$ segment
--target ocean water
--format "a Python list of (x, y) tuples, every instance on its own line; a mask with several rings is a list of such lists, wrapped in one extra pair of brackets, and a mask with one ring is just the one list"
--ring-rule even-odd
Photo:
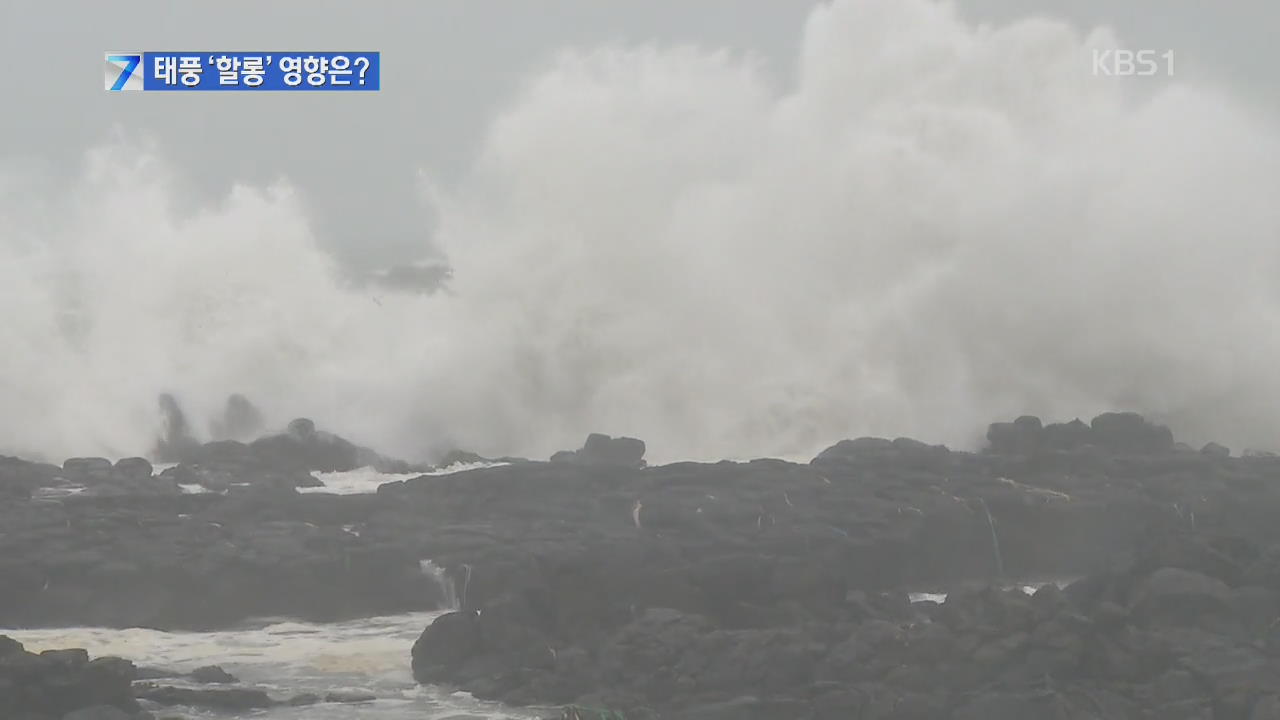
[[(373, 719), (384, 720), (467, 720), (552, 717), (551, 709), (518, 709), (481, 701), (465, 693), (416, 685), (410, 673), (410, 650), (416, 638), (439, 612), (422, 612), (317, 625), (287, 620), (264, 620), (238, 629), (215, 632), (167, 632), (149, 629), (112, 629), (87, 627), (0, 631), (23, 642), (30, 651), (76, 647), (86, 648), (92, 657), (119, 656), (133, 660), (136, 664), (186, 672), (205, 665), (217, 664), (240, 679), (243, 685), (263, 689), (275, 699), (284, 700), (301, 693), (358, 692), (375, 695), (375, 701), (353, 704), (319, 704), (300, 708), (283, 707), (226, 715), (182, 707), (170, 708), (172, 712), (195, 718), (231, 718), (283, 720)], [(182, 681), (160, 680), (167, 685), (194, 686)]]
[(502, 462), (474, 462), (472, 463), (457, 463), (431, 471), (400, 474), (381, 473), (370, 467), (363, 467), (343, 472), (314, 473), (315, 477), (324, 483), (324, 487), (298, 488), (301, 493), (357, 494), (374, 493), (379, 485), (390, 482), (410, 479), (426, 475), (433, 476), (446, 475), (470, 470), (508, 465)]
[[(454, 464), (426, 472), (400, 473), (382, 473), (368, 466), (340, 472), (312, 473), (324, 485), (319, 487), (299, 488), (299, 492), (311, 494), (337, 494), (342, 495), (375, 493), (379, 484), (410, 479), (422, 476), (440, 476), (471, 470), (508, 465), (504, 462), (472, 462)], [(75, 483), (64, 482), (54, 486), (38, 488), (34, 494), (35, 498), (43, 500), (55, 500), (84, 492), (86, 488)], [(179, 483), (178, 488), (185, 494), (204, 494), (216, 492), (201, 485)], [(155, 464), (152, 469), (156, 475), (178, 463)], [(251, 483), (232, 483), (243, 486)]]
[[(444, 610), (317, 624), (279, 618), (247, 622), (240, 628), (215, 632), (169, 632), (141, 628), (121, 629), (90, 627), (39, 629), (0, 629), (0, 633), (17, 639), (32, 651), (84, 647), (92, 657), (115, 656), (131, 659), (135, 664), (185, 673), (205, 665), (219, 665), (240, 679), (243, 685), (262, 689), (279, 701), (304, 693), (354, 692), (375, 695), (376, 701), (354, 704), (321, 704), (300, 708), (285, 707), (231, 714), (181, 707), (170, 710), (194, 718), (250, 718), (277, 720), (377, 719), (382, 720), (467, 720), (550, 717), (555, 713), (549, 709), (516, 709), (477, 700), (465, 693), (417, 685), (410, 674), (411, 647), (425, 627)], [(424, 475), (442, 475), (505, 463), (460, 463), (428, 473), (384, 474), (367, 467), (345, 472), (315, 474), (326, 486), (307, 489), (303, 492), (345, 494), (373, 493), (383, 483)], [(54, 499), (84, 490), (74, 486), (42, 489), (42, 496)], [(423, 570), (445, 585), (449, 582), (438, 567), (424, 559)], [(160, 683), (181, 686), (197, 686), (178, 679), (162, 679)], [(181, 486), (186, 493), (209, 492), (198, 485)], [(453, 597), (451, 585), (445, 595)]]

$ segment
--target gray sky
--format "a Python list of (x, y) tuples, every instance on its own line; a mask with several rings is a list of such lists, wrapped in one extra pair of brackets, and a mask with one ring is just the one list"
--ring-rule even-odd
[[(85, 151), (122, 127), (127, 138), (153, 140), (200, 194), (220, 194), (234, 180), (261, 182), (284, 176), (302, 189), (321, 240), (346, 262), (366, 267), (411, 260), (430, 247), (430, 221), (415, 178), (420, 167), (446, 182), (465, 166), (486, 123), (528, 75), (537, 71), (557, 48), (615, 41), (726, 47), (761, 57), (783, 83), (791, 70), (808, 4), (790, 0), (644, 0), (602, 3), (597, 0), (550, 0), (538, 3), (461, 0), (345, 2), (237, 1), (220, 3), (134, 2), (113, 3), (10, 0), (0, 5), (0, 43), (9, 58), (36, 58), (40, 68), (11, 72), (0, 117), (0, 164), (56, 181), (77, 169)], [(1176, 50), (1179, 72), (1207, 74), (1273, 113), (1280, 107), (1280, 88), (1265, 40), (1280, 22), (1280, 4), (1266, 0), (1209, 3), (1195, 0), (961, 0), (961, 8), (973, 19), (997, 21), (1042, 12), (1069, 18), (1082, 27), (1113, 24), (1128, 47)], [(383, 90), (376, 94), (231, 95), (219, 94), (108, 95), (101, 89), (101, 53), (107, 50), (192, 49), (286, 49), (380, 50), (383, 54)]]

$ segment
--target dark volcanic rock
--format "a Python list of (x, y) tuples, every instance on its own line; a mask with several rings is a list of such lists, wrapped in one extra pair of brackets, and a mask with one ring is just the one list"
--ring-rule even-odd
[[(1275, 693), (1272, 671), (1280, 652), (1280, 458), (1213, 456), (1172, 446), (1156, 426), (1126, 418), (1046, 425), (1026, 416), (993, 433), (993, 447), (974, 455), (906, 438), (843, 440), (806, 465), (774, 460), (644, 466), (639, 448), (590, 441), (592, 462), (573, 452), (558, 462), (525, 462), (385, 483), (374, 495), (340, 496), (294, 492), (311, 464), (335, 465), (323, 434), (304, 421), (279, 441), (203, 444), (191, 460), (151, 480), (125, 481), (116, 470), (79, 496), (0, 502), (0, 626), (87, 625), (214, 629), (264, 615), (326, 620), (457, 606), (425, 631), (412, 656), (416, 678), (519, 704), (570, 703), (618, 709), (634, 720), (734, 713), (801, 720), (860, 717), (950, 719), (956, 713), (1045, 713), (1069, 718), (1248, 717)], [(176, 487), (177, 481), (205, 483), (218, 494), (142, 494), (143, 482)], [(1084, 576), (1061, 592), (1048, 584), (1031, 597), (1005, 583)], [(908, 603), (907, 590), (950, 591), (946, 603)], [(48, 470), (0, 462), (0, 476), (37, 475)], [(335, 442), (344, 465), (363, 459), (348, 446)], [(102, 487), (134, 493), (91, 496)]]
[(1230, 456), (1230, 451), (1227, 447), (1215, 442), (1210, 442), (1203, 446), (1200, 452), (1208, 456), (1213, 457), (1225, 458)]
[(208, 684), (226, 684), (239, 682), (237, 678), (224, 670), (219, 666), (214, 665), (197, 668), (187, 676), (196, 682)]
[(126, 480), (143, 480), (148, 479), (152, 476), (153, 470), (152, 464), (144, 458), (135, 457), (121, 459), (117, 461), (113, 469), (114, 475)]
[(0, 635), (0, 718), (43, 717), (59, 718), (68, 713), (96, 706), (112, 706), (133, 715), (139, 709), (131, 690), (134, 673), (133, 663), (116, 658), (99, 658), (91, 661), (84, 650), (47, 651), (38, 655), (26, 651), (14, 640)]
[(413, 645), (411, 653), (413, 674), (418, 681), (424, 683), (448, 679), (469, 659), (481, 651), (481, 637), (479, 617), (474, 611), (459, 611), (447, 613), (436, 618)]
[(324, 472), (347, 471), (367, 465), (373, 465), (386, 461), (371, 450), (360, 447), (334, 434), (317, 430), (310, 419), (300, 418), (291, 421), (286, 432), (261, 438), (250, 444), (251, 451), (258, 461), (273, 468)]
[(582, 448), (576, 451), (561, 451), (552, 456), (552, 462), (581, 463), (579, 464), (640, 468), (645, 466), (644, 456), (646, 449), (645, 443), (639, 439), (627, 437), (614, 438), (600, 433), (592, 433), (587, 438)]
[[(478, 536), (506, 536), (507, 523), (520, 516), (558, 517), (583, 540), (538, 541), (505, 563), (489, 550), (460, 553), (448, 561), (477, 567), (469, 603), (480, 615), (457, 615), (425, 632), (414, 652), (415, 677), (513, 703), (551, 702), (620, 709), (630, 717), (704, 717), (719, 712), (803, 719), (846, 717), (1149, 717), (1226, 706), (1234, 713), (1263, 697), (1269, 670), (1255, 641), (1280, 614), (1280, 564), (1251, 538), (1280, 540), (1261, 508), (1280, 510), (1280, 488), (1261, 479), (1280, 467), (1174, 450), (1166, 431), (1134, 415), (1046, 426), (1028, 416), (993, 430), (991, 450), (976, 456), (908, 439), (863, 438), (836, 443), (804, 467), (778, 462), (679, 464), (630, 473), (563, 463), (506, 468), (385, 486), (385, 494), (457, 523), (458, 512), (482, 519)], [(1101, 569), (1063, 591), (1050, 583), (1031, 596), (1017, 589), (957, 586), (948, 581), (981, 577), (999, 568), (1007, 578), (1073, 575)], [(927, 577), (952, 591), (943, 605), (926, 608), (885, 590)], [(523, 538), (556, 536), (555, 524), (531, 521)], [(1205, 678), (1179, 697), (1174, 672)], [(471, 502), (444, 501), (465, 486), (474, 494)], [(1179, 633), (1200, 633), (1208, 641), (1170, 640)]]
[(1066, 423), (1053, 423), (1045, 426), (1042, 435), (1042, 448), (1064, 451), (1073, 451), (1090, 443), (1092, 439), (1092, 429), (1078, 418)]
[(1005, 454), (1030, 454), (1040, 450), (1046, 439), (1041, 420), (1033, 416), (1023, 416), (1010, 423), (994, 423), (989, 426), (987, 437), (990, 451)]
[(1013, 455), (1029, 455), (1050, 451), (1075, 451), (1087, 445), (1095, 445), (1116, 453), (1161, 453), (1173, 450), (1175, 445), (1172, 433), (1167, 427), (1150, 423), (1137, 413), (1127, 412), (1112, 412), (1099, 415), (1088, 425), (1077, 419), (1065, 424), (1059, 423), (1043, 426), (1039, 418), (1024, 415), (1011, 423), (992, 423), (987, 432), (988, 452)]
[(62, 469), (64, 478), (70, 481), (88, 485), (110, 481), (113, 475), (113, 467), (111, 462), (105, 458), (95, 457), (87, 458), (70, 458), (64, 461)]
[(328, 703), (342, 703), (349, 704), (371, 702), (377, 699), (374, 695), (366, 693), (356, 692), (330, 692), (325, 695), (324, 701)]
[(267, 708), (277, 705), (265, 692), (256, 689), (240, 688), (214, 689), (195, 689), (166, 686), (156, 687), (138, 687), (137, 697), (165, 706), (183, 705), (230, 712)]
[(57, 466), (30, 462), (14, 457), (0, 456), (0, 501), (7, 499), (27, 500), (37, 488), (53, 485), (62, 472)]
[(825, 461), (840, 460), (851, 461), (865, 458), (875, 460), (891, 457), (894, 451), (893, 442), (885, 438), (869, 437), (862, 437), (855, 439), (841, 440), (834, 445), (824, 450), (816, 456), (814, 461)]
[(911, 438), (898, 438), (891, 440), (883, 438), (863, 437), (851, 440), (843, 440), (819, 453), (811, 463), (818, 465), (837, 463), (870, 465), (885, 464), (913, 470), (931, 470), (943, 468), (949, 460), (949, 451), (945, 446), (928, 444)]
[(1150, 423), (1137, 413), (1128, 412), (1114, 413), (1101, 414), (1094, 418), (1091, 424), (1094, 441), (1105, 448), (1119, 452), (1159, 453), (1172, 450), (1174, 445), (1173, 433), (1167, 427)]

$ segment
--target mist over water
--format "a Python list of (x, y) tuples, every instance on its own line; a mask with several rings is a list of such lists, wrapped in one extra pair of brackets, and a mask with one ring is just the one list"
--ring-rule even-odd
[(192, 208), (179, 201), (180, 176), (134, 137), (94, 152), (73, 188), (26, 187), (11, 171), (0, 171), (0, 307), (7, 349), (0, 356), (0, 450), (45, 456), (146, 454), (160, 427), (156, 396), (171, 391), (202, 432), (234, 391), (248, 396), (276, 427), (298, 415), (388, 453), (416, 459), (456, 446), (484, 453), (545, 457), (595, 431), (644, 437), (652, 460), (809, 454), (845, 436), (906, 434), (959, 447), (974, 446), (988, 422), (1027, 412), (1059, 419), (1134, 408), (1171, 425), (1180, 438), (1271, 448), (1279, 415), (1280, 146), (1276, 132), (1228, 96), (1183, 81), (1093, 76), (1091, 49), (1124, 46), (1106, 30), (1086, 34), (1048, 19), (997, 27), (968, 25), (947, 6), (916, 0), (859, 0), (820, 6), (806, 23), (797, 75), (779, 86), (756, 59), (696, 48), (606, 46), (565, 52), (532, 79), (493, 121), (472, 170), (459, 184), (434, 188), (438, 241), (454, 269), (447, 294), (379, 293), (350, 283), (315, 244), (302, 203), (286, 185), (237, 188), (215, 205)]

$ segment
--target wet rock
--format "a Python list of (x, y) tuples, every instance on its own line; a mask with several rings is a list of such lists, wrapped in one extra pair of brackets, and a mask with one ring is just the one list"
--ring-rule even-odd
[(286, 432), (257, 439), (250, 444), (251, 451), (258, 462), (276, 469), (290, 469), (317, 472), (349, 471), (365, 465), (372, 465), (380, 457), (370, 449), (360, 447), (337, 435), (317, 430), (313, 421), (305, 418), (299, 418), (290, 422)]
[(1092, 439), (1092, 429), (1078, 418), (1066, 423), (1052, 423), (1045, 426), (1042, 435), (1042, 444), (1044, 448), (1060, 451), (1074, 451), (1090, 443)]
[(1207, 456), (1219, 458), (1226, 458), (1230, 456), (1230, 449), (1216, 442), (1210, 442), (1203, 446), (1200, 452)]
[(22, 643), (8, 636), (0, 635), (0, 659), (1, 659), (24, 652), (24, 647)]
[(457, 611), (443, 614), (435, 619), (414, 644), (411, 651), (414, 678), (422, 683), (431, 682), (450, 677), (463, 663), (481, 651), (481, 640), (479, 617), (474, 611)]
[(212, 665), (198, 668), (190, 673), (188, 677), (198, 683), (211, 684), (226, 684), (239, 682), (238, 678), (225, 671), (220, 666)]
[(1043, 427), (1039, 418), (1032, 416), (1021, 416), (1011, 423), (994, 423), (989, 426), (987, 436), (989, 452), (1005, 454), (1031, 454), (1041, 449), (1043, 441)]
[(146, 458), (137, 457), (124, 458), (116, 462), (113, 473), (117, 476), (127, 480), (143, 480), (151, 478), (153, 471), (153, 466)]
[(1158, 453), (1172, 451), (1174, 444), (1173, 434), (1168, 427), (1151, 423), (1137, 413), (1129, 412), (1113, 412), (1102, 414), (1094, 418), (1091, 424), (1093, 439), (1095, 443), (1109, 450), (1119, 452)]
[(27, 500), (39, 488), (53, 485), (62, 474), (62, 469), (53, 465), (29, 462), (19, 458), (0, 456), (0, 501), (7, 499)]
[(551, 458), (554, 463), (576, 463), (588, 465), (640, 468), (646, 466), (643, 458), (646, 449), (644, 441), (635, 438), (625, 437), (614, 438), (600, 433), (592, 433), (587, 438), (582, 448), (576, 451), (560, 451)]
[(69, 458), (63, 462), (63, 477), (70, 481), (86, 484), (99, 483), (109, 481), (113, 473), (113, 467), (109, 459), (97, 457), (90, 457), (86, 458)]
[(330, 692), (325, 695), (324, 701), (328, 703), (339, 703), (350, 704), (371, 702), (377, 699), (374, 695), (368, 693), (358, 692)]
[(867, 459), (873, 460), (891, 455), (894, 451), (894, 444), (890, 439), (875, 437), (862, 437), (858, 438), (842, 440), (819, 453), (814, 459), (814, 463), (837, 461), (853, 461)]
[(54, 650), (36, 654), (25, 651), (16, 641), (0, 636), (0, 717), (62, 717), (77, 710), (110, 706), (132, 714), (139, 710), (130, 688), (135, 672), (132, 663), (116, 658), (101, 658), (90, 660), (87, 652), (81, 649)]
[(196, 689), (163, 686), (137, 688), (137, 698), (149, 700), (163, 706), (182, 705), (231, 712), (268, 708), (277, 704), (262, 690), (242, 688), (214, 689)]

